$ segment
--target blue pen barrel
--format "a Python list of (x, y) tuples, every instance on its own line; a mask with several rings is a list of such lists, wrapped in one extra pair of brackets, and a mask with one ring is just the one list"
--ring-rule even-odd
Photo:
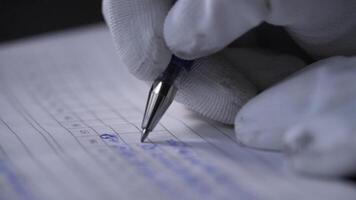
[(178, 67), (184, 68), (185, 70), (189, 71), (191, 68), (193, 64), (193, 60), (186, 60), (176, 57), (178, 56), (172, 55), (172, 57), (170, 63), (177, 66)]
[(173, 83), (182, 70), (187, 70), (185, 71), (190, 71), (194, 61), (190, 60), (186, 60), (179, 58), (174, 55), (173, 55), (169, 64), (165, 71), (162, 74), (159, 78), (160, 79), (169, 84), (173, 84)]

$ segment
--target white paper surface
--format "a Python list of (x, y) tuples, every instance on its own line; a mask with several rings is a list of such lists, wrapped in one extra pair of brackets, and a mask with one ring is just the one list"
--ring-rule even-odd
[(148, 89), (146, 85), (132, 78), (116, 57), (110, 35), (103, 25), (35, 38), (0, 46), (0, 199), (61, 200), (87, 199), (220, 199), (356, 199), (356, 189), (354, 185), (336, 180), (323, 180), (300, 177), (287, 170), (284, 166), (282, 154), (257, 151), (241, 147), (235, 139), (232, 127), (227, 127), (205, 120), (176, 104), (172, 107), (156, 129), (149, 137), (150, 143), (141, 144), (139, 130)]

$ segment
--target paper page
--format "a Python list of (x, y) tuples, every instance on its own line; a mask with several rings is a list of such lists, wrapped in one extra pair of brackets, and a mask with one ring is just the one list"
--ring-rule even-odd
[(131, 77), (117, 57), (108, 30), (103, 25), (40, 37), (0, 46), (0, 199), (60, 200), (95, 199), (220, 199), (252, 199), (349, 199), (356, 196), (356, 188), (347, 182), (300, 177), (284, 167), (283, 156), (278, 153), (258, 151), (242, 147), (235, 139), (233, 128), (206, 120), (177, 104), (173, 105), (157, 127), (150, 135), (147, 143), (140, 143), (140, 125), (148, 89), (147, 85)]

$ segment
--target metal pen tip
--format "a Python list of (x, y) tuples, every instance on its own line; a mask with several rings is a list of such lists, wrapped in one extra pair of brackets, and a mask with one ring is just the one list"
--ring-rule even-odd
[(141, 143), (143, 143), (149, 134), (150, 131), (146, 129), (143, 129), (142, 132), (141, 139)]

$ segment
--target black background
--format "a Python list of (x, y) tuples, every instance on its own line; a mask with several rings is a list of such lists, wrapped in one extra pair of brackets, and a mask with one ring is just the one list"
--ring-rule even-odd
[(0, 42), (16, 39), (46, 32), (60, 30), (73, 27), (97, 23), (103, 21), (101, 10), (101, 0), (0, 0)]

